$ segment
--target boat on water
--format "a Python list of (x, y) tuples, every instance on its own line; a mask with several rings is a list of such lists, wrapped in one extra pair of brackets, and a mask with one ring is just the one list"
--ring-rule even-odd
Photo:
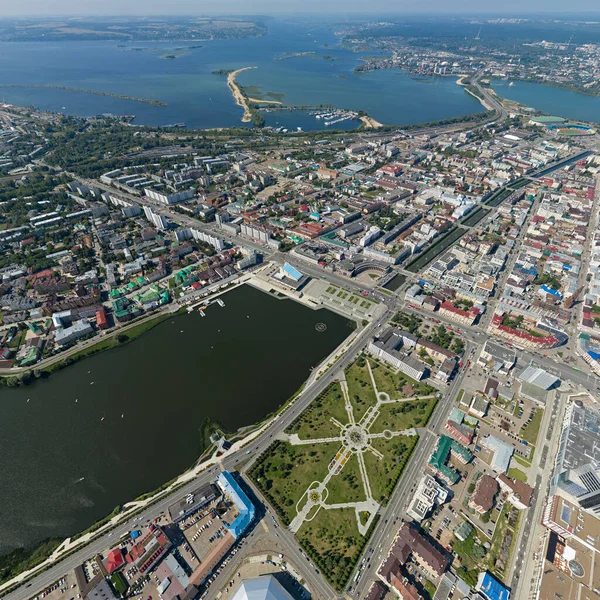
[(513, 87), (514, 86), (514, 82), (511, 81), (508, 85), (509, 87)]

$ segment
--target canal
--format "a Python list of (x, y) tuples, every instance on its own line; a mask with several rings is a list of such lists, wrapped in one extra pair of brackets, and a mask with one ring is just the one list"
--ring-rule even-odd
[(226, 306), (211, 305), (203, 318), (196, 312), (168, 319), (130, 344), (93, 356), (26, 387), (0, 390), (0, 555), (16, 547), (29, 547), (46, 538), (68, 536), (88, 527), (119, 505), (161, 485), (193, 465), (201, 449), (199, 426), (207, 416), (231, 432), (261, 420), (288, 399), (309, 375), (311, 369), (351, 333), (353, 322), (326, 310), (314, 311), (290, 300), (280, 300), (245, 285), (222, 296)]

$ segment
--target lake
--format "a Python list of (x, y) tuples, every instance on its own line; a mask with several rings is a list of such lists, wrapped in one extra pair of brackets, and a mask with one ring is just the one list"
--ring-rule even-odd
[(0, 388), (0, 532), (0, 554), (19, 546), (28, 547), (50, 536), (69, 536), (88, 527), (120, 505), (163, 484), (193, 465), (201, 450), (199, 428), (205, 417), (217, 421), (230, 432), (260, 421), (295, 393), (314, 367), (351, 333), (353, 322), (327, 310), (314, 311), (290, 300), (279, 300), (247, 285), (223, 295), (225, 306), (211, 305), (203, 318), (197, 312), (169, 319), (129, 344), (85, 359), (30, 386), (14, 389)]
[(537, 83), (516, 81), (513, 86), (509, 86), (507, 82), (494, 82), (493, 87), (499, 96), (512, 100), (554, 116), (559, 116), (569, 119), (588, 121), (600, 123), (600, 96), (590, 96), (563, 89)]
[[(0, 82), (5, 85), (46, 85), (75, 87), (167, 102), (169, 106), (154, 106), (133, 101), (66, 90), (0, 87), (0, 101), (78, 116), (91, 116), (106, 113), (136, 115), (135, 123), (145, 125), (166, 125), (184, 122), (190, 128), (203, 128), (241, 126), (242, 109), (235, 104), (226, 83), (226, 76), (212, 74), (213, 70), (254, 66), (258, 68), (241, 73), (238, 80), (243, 86), (257, 86), (263, 94), (270, 92), (283, 95), (284, 103), (298, 105), (332, 104), (341, 108), (367, 111), (378, 121), (388, 124), (413, 124), (469, 114), (483, 110), (479, 102), (457, 85), (454, 77), (418, 78), (399, 70), (384, 70), (368, 73), (355, 73), (361, 54), (340, 47), (338, 38), (325, 26), (305, 25), (274, 19), (266, 21), (270, 32), (261, 38), (169, 43), (127, 43), (83, 41), (61, 42), (20, 42), (0, 43)], [(278, 127), (312, 129), (324, 128), (322, 122), (305, 113), (279, 113), (266, 115), (266, 124)], [(312, 54), (279, 60), (285, 53), (307, 53)], [(337, 128), (355, 127), (358, 122), (343, 122)], [(168, 54), (179, 55), (173, 61), (161, 58)]]

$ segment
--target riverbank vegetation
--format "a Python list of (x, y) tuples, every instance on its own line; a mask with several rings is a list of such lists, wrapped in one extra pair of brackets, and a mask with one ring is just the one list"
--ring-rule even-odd
[[(152, 329), (164, 321), (176, 315), (172, 313), (166, 313), (139, 323), (119, 333), (116, 332), (112, 335), (101, 340), (95, 344), (55, 362), (42, 369), (34, 369), (22, 372), (14, 376), (0, 377), (0, 386), (17, 387), (33, 383), (38, 379), (45, 379), (53, 373), (71, 365), (83, 359), (104, 351), (132, 342), (143, 334)], [(177, 314), (184, 314), (181, 308)]]
[(0, 557), (0, 584), (4, 583), (26, 571), (35, 567), (45, 561), (60, 545), (64, 541), (59, 538), (49, 538), (30, 549), (18, 548)]
[(58, 85), (30, 84), (0, 84), (0, 88), (33, 89), (48, 89), (61, 90), (96, 95), (143, 103), (149, 104), (153, 106), (168, 106), (168, 103), (162, 101), (119, 94), (89, 89)]

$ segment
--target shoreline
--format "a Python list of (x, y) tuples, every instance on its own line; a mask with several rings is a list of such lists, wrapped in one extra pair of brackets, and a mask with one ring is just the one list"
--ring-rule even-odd
[[(458, 74), (457, 77), (456, 84), (464, 88), (465, 91), (474, 98), (487, 110), (494, 110), (496, 109), (486, 101), (485, 97), (481, 97), (476, 94), (468, 88), (474, 84), (467, 84), (463, 81), (471, 76), (467, 74)], [(490, 87), (491, 93), (497, 96), (494, 91)], [(501, 103), (499, 98), (498, 102)], [(454, 74), (450, 76), (455, 76)]]
[(247, 70), (258, 68), (255, 65), (242, 68), (238, 69), (229, 73), (227, 77), (227, 83), (237, 105), (243, 108), (244, 112), (241, 121), (245, 123), (252, 121), (252, 116), (251, 109), (249, 105), (249, 100), (242, 92), (239, 85), (236, 81), (237, 75)]
[[(281, 418), (283, 414), (303, 396), (307, 387), (311, 385), (340, 359), (350, 347), (362, 330), (357, 321), (345, 315), (347, 319), (354, 321), (356, 326), (329, 354), (322, 359), (294, 393), (282, 401), (281, 405), (257, 421), (224, 435), (231, 443), (231, 447), (220, 454), (214, 444), (207, 445), (195, 459), (192, 465), (155, 489), (145, 492), (115, 508), (113, 512), (98, 520), (87, 528), (64, 538), (60, 542), (47, 556), (38, 563), (0, 584), (0, 592), (7, 594), (47, 569), (85, 547), (99, 537), (105, 535), (121, 524), (156, 503), (164, 500), (209, 469), (220, 464), (223, 458), (238, 452)], [(303, 306), (316, 311), (331, 308), (312, 306), (290, 293), (284, 293), (285, 298), (279, 298), (258, 285), (252, 285), (252, 280), (240, 282), (238, 285), (248, 284), (260, 291), (276, 299), (296, 301)], [(212, 297), (217, 297), (231, 290), (218, 290)], [(209, 424), (218, 425), (215, 421), (210, 421)], [(194, 304), (201, 304), (204, 299)]]
[(0, 88), (11, 89), (52, 89), (59, 90), (82, 93), (101, 96), (149, 104), (153, 106), (169, 106), (166, 102), (152, 99), (142, 98), (119, 94), (69, 86), (57, 85), (27, 84), (0, 84)]
[(373, 118), (367, 115), (364, 115), (359, 117), (360, 121), (364, 124), (365, 128), (370, 129), (377, 129), (383, 127), (384, 127), (384, 125)]

